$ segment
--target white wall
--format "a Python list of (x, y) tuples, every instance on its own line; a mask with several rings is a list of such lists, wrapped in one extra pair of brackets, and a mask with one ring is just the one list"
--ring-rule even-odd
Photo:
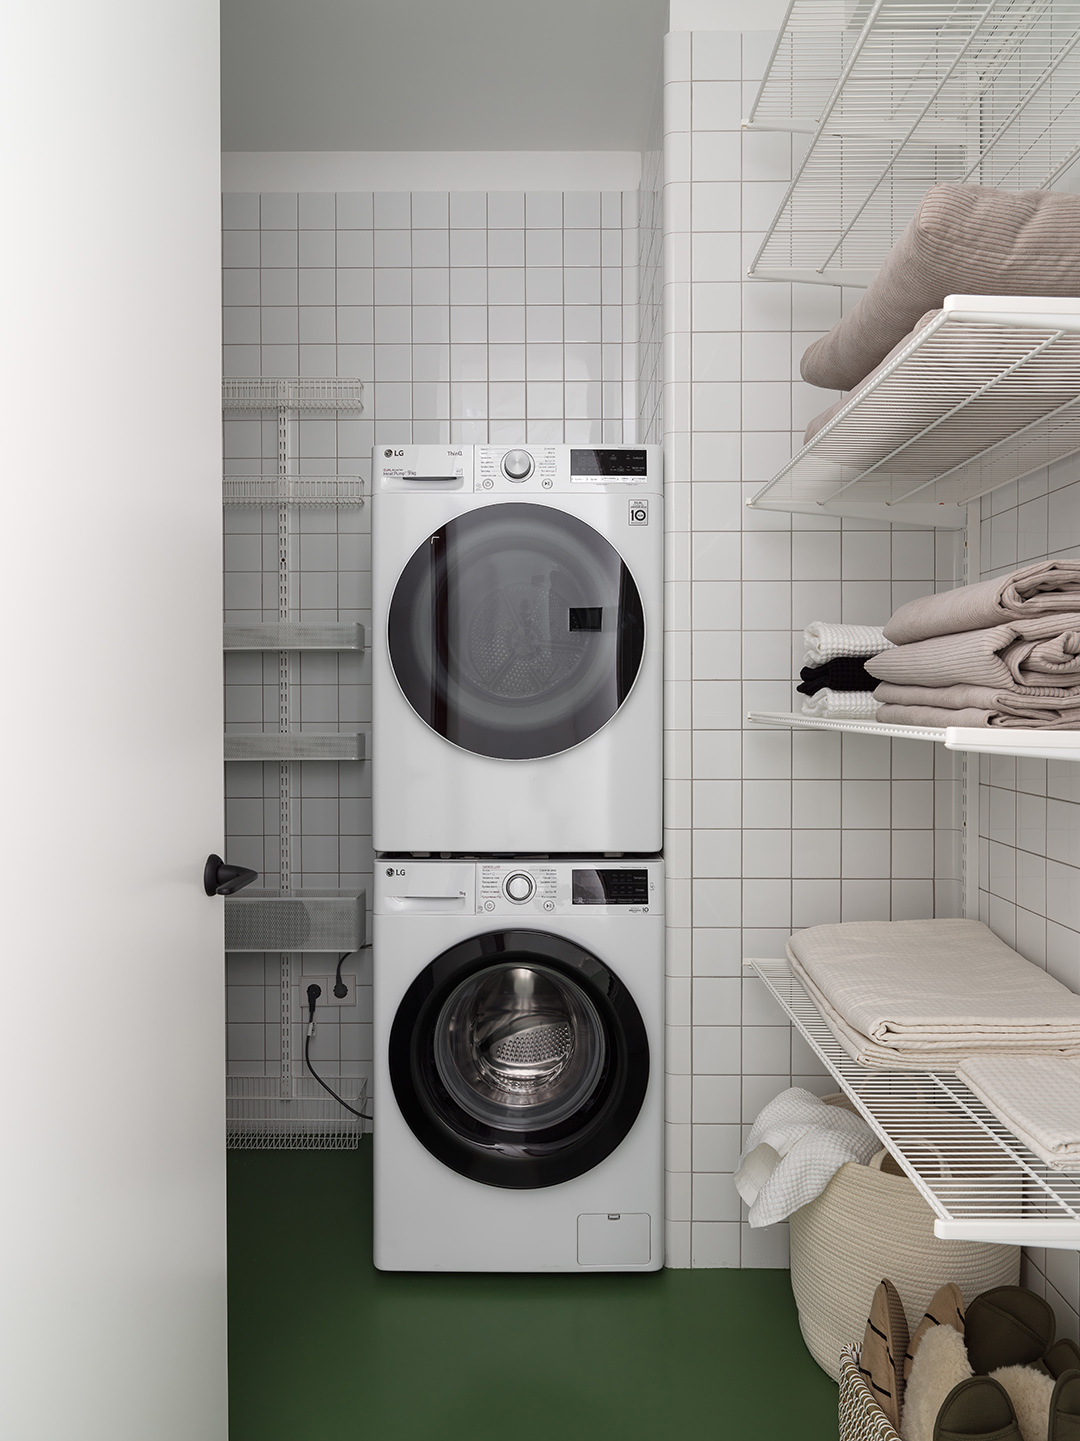
[(0, 1346), (0, 1433), (14, 1441), (222, 1441), (226, 1434), (222, 914), (201, 892), (202, 861), (221, 844), (220, 537), (217, 6), (210, 0), (152, 7), (135, 0), (59, 1), (7, 10), (2, 63), (5, 474), (0, 602), (4, 631), (3, 934), (0, 975), (4, 1006), (3, 1340)]

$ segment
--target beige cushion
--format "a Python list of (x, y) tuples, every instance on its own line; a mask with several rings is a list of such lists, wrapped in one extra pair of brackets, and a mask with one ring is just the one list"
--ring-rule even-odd
[(887, 255), (879, 273), (856, 306), (804, 354), (800, 373), (808, 383), (831, 389), (850, 390), (864, 379), (914, 327), (927, 310), (940, 307), (948, 294), (1080, 296), (1080, 195), (1043, 191), (1006, 192), (986, 187), (943, 184), (931, 187), (909, 225)]

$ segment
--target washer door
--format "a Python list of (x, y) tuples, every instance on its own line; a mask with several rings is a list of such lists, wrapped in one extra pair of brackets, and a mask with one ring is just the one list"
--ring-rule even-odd
[(427, 1150), (452, 1169), (480, 1183), (514, 1189), (532, 1189), (557, 1184), (589, 1171), (619, 1146), (637, 1118), (647, 1089), (650, 1059), (644, 1021), (624, 984), (597, 957), (565, 938), (531, 930), (507, 930), (474, 937), (447, 950), (421, 971), (399, 1005), (389, 1039), (389, 1070), (397, 1104), (408, 1125)]
[(510, 761), (551, 756), (581, 743), (607, 723), (626, 699), (639, 672), (644, 648), (644, 615), (636, 583), (615, 548), (588, 524), (559, 511), (525, 502), (487, 506), (452, 520), (431, 535), (408, 561), (395, 587), (388, 618), (389, 657), (400, 687), (417, 714), (447, 741), (476, 754)]

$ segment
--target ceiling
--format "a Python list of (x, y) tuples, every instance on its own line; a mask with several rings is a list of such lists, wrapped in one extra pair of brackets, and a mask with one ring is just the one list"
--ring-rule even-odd
[(645, 148), (659, 77), (668, 0), (301, 0), (222, 0), (222, 149), (228, 151), (619, 151)]

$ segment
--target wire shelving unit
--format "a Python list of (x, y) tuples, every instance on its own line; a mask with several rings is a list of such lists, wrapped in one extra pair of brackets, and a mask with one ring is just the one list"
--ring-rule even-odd
[(1057, 731), (1034, 729), (948, 727), (944, 728), (888, 724), (869, 720), (843, 720), (809, 716), (796, 712), (751, 712), (746, 716), (749, 721), (778, 728), (823, 730), (844, 733), (873, 735), (893, 739), (912, 739), (942, 744), (947, 750), (1002, 756), (1012, 756), (1039, 759), (1080, 761), (1080, 731)]
[(877, 518), (916, 525), (962, 528), (967, 504), (1006, 483), (1080, 450), (1080, 298), (949, 296), (940, 314), (915, 333), (907, 345), (853, 392), (842, 408), (748, 504), (753, 508)]
[[(314, 1081), (305, 1077), (294, 1080), (294, 1094), (283, 1098), (277, 1078), (226, 1077), (226, 1137), (228, 1150), (308, 1149), (327, 1150), (355, 1149), (364, 1130), (364, 1122), (344, 1109)], [(367, 1083), (364, 1079), (340, 1076), (324, 1065), (321, 1070), (332, 1089), (354, 1109), (363, 1111), (367, 1096)]]
[(347, 762), (361, 761), (365, 758), (366, 738), (363, 733), (336, 733), (324, 734), (304, 732), (236, 733), (226, 732), (224, 739), (224, 757), (226, 761), (289, 762), (316, 760)]
[(223, 628), (223, 647), (225, 651), (313, 650), (342, 652), (347, 651), (363, 651), (365, 643), (364, 626), (358, 623), (277, 621), (225, 624)]
[(809, 141), (794, 177), (749, 269), (751, 276), (834, 284), (867, 285), (929, 186), (944, 181), (1019, 190), (1062, 187), (1080, 153), (1080, 0), (855, 0), (792, 0), (745, 127), (806, 133)]
[(1052, 1169), (1024, 1147), (978, 1098), (952, 1074), (870, 1068), (857, 1064), (844, 1051), (786, 960), (748, 959), (745, 963), (761, 980), (927, 1201), (935, 1215), (934, 1230), (938, 1238), (1069, 1249), (1080, 1247), (1080, 1173)]
[(225, 949), (226, 953), (309, 952), (353, 953), (363, 947), (365, 924), (365, 892), (358, 894), (340, 890), (308, 888), (280, 891), (246, 888), (235, 895), (225, 897)]

